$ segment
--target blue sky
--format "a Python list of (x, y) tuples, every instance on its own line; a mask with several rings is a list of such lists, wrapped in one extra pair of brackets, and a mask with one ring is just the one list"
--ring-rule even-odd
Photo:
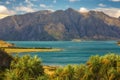
[(60, 9), (64, 10), (70, 7), (71, 8), (75, 9), (81, 12), (86, 12), (90, 10), (102, 11), (111, 16), (116, 17), (120, 16), (120, 0), (0, 0), (0, 14), (2, 17), (10, 15), (21, 14), (27, 13), (29, 12), (33, 12), (41, 10), (48, 10), (55, 11)]

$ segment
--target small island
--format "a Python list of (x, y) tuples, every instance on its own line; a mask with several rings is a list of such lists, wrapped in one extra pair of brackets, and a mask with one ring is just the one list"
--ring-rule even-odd
[(83, 40), (79, 39), (72, 39), (73, 42), (81, 42)]
[(0, 40), (0, 49), (1, 49), (8, 53), (17, 53), (30, 52), (51, 52), (62, 51), (64, 49), (54, 48), (35, 48), (37, 47), (32, 48), (20, 47), (15, 47), (15, 45), (10, 43), (8, 43), (4, 41)]

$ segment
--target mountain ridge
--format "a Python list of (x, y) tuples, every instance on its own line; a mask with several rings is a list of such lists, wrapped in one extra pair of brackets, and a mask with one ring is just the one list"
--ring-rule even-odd
[(0, 20), (0, 39), (7, 40), (18, 40), (22, 41), (26, 40), (35, 41), (45, 41), (64, 40), (80, 39), (87, 40), (119, 40), (120, 38), (120, 19), (118, 18), (111, 17), (102, 12), (94, 11), (90, 11), (86, 13), (81, 13), (71, 8), (69, 8), (65, 10), (58, 10), (54, 12), (52, 12), (48, 10), (44, 10), (36, 12), (19, 15), (10, 16)]

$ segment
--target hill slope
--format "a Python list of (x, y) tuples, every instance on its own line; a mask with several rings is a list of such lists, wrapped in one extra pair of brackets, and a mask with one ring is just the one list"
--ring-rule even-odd
[(118, 18), (114, 18), (107, 15), (102, 12), (90, 11), (87, 13), (81, 13), (73, 9), (69, 8), (70, 9), (64, 10), (66, 11), (60, 10), (53, 12), (47, 11), (47, 10), (21, 15), (10, 16), (0, 20), (0, 39), (7, 40), (27, 40), (44, 41), (61, 40), (68, 40), (77, 39), (96, 40), (108, 40), (106, 39), (113, 40), (120, 39), (120, 19)]

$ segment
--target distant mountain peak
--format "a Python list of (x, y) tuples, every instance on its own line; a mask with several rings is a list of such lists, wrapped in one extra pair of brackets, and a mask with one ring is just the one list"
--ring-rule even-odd
[(88, 12), (91, 14), (96, 14), (107, 15), (105, 13), (101, 11), (96, 11), (92, 10)]
[(69, 8), (64, 11), (66, 12), (78, 12), (78, 11), (72, 8)]
[(49, 14), (53, 12), (50, 10), (42, 10), (40, 11), (35, 12), (33, 13), (40, 14)]
[(74, 9), (73, 8), (70, 8), (66, 9), (66, 11), (74, 11)]
[[(0, 20), (0, 39), (7, 40), (37, 40), (41, 41), (61, 40), (69, 40), (76, 39), (95, 40), (105, 40), (120, 39), (120, 18), (114, 18), (109, 16), (102, 12), (96, 11), (90, 11), (86, 13), (81, 13), (78, 11), (71, 8), (69, 8), (65, 10), (58, 10), (54, 12), (52, 12), (49, 10), (44, 10), (32, 13), (24, 14), (22, 16), (20, 15), (10, 17), (12, 16), (10, 16)], [(20, 28), (20, 29), (18, 28), (19, 26)]]

